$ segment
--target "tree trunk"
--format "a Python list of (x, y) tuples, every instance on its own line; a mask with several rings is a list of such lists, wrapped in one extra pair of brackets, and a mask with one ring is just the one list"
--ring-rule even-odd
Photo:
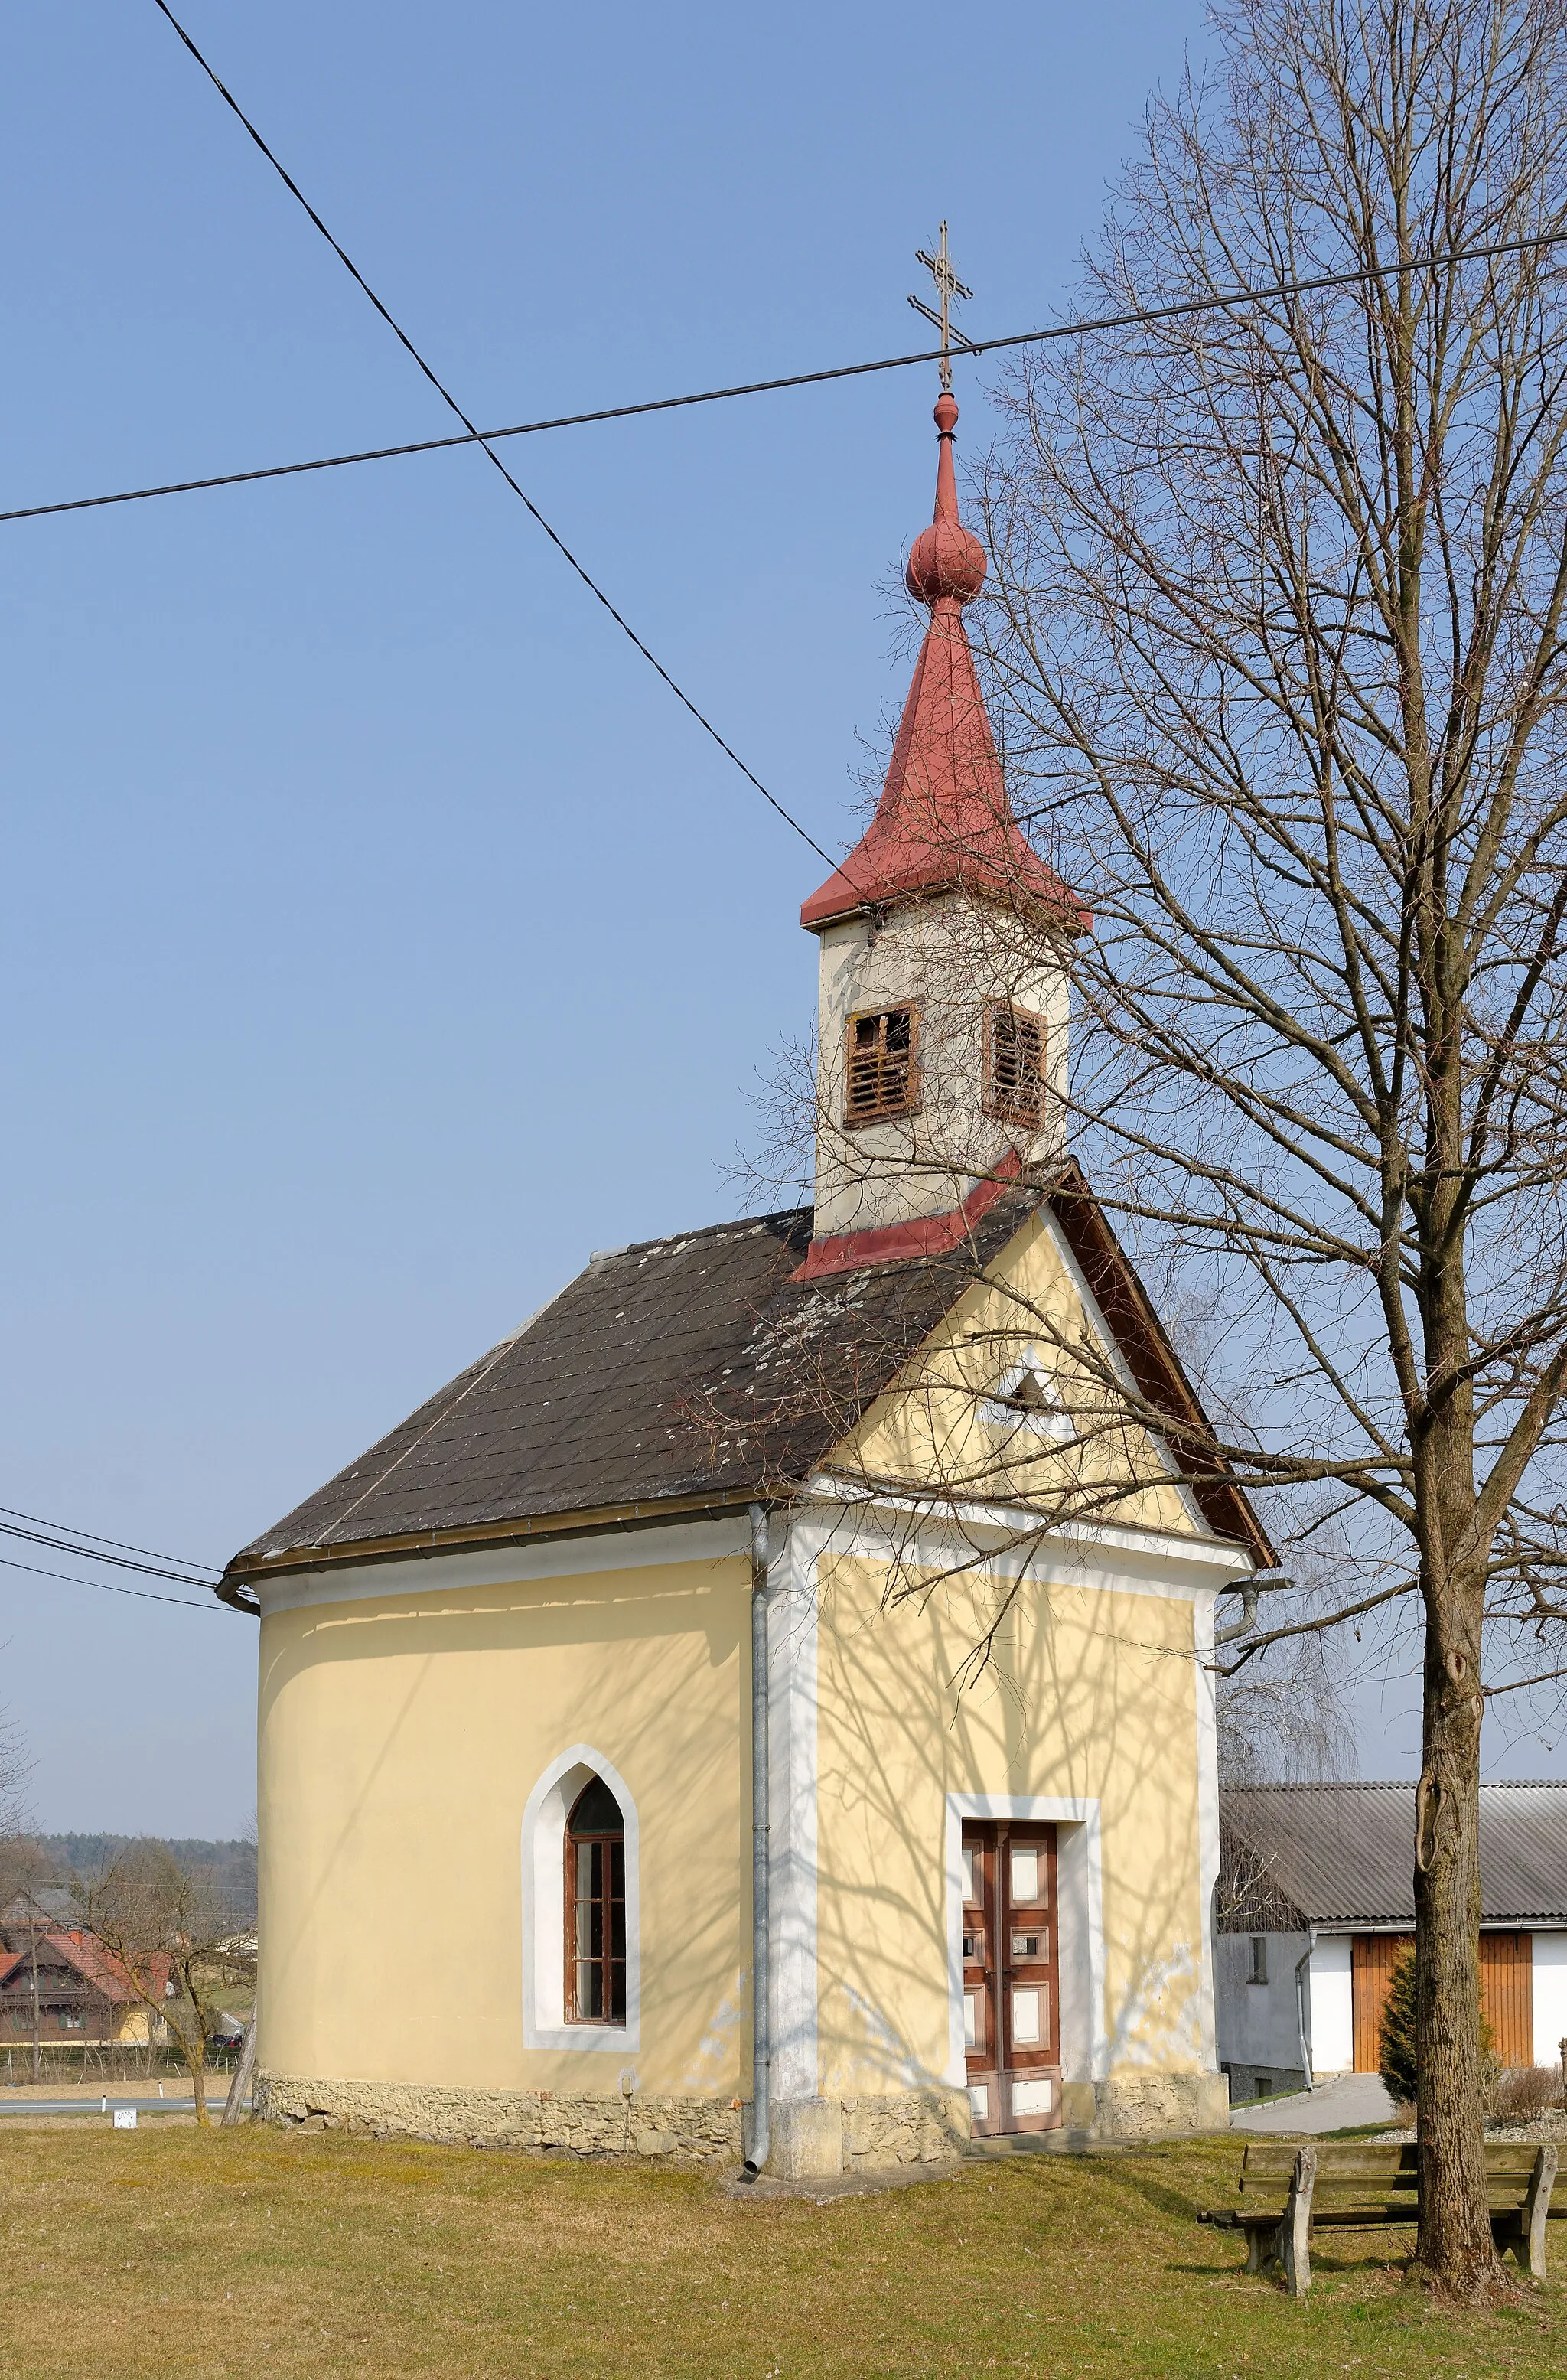
[(1503, 2284), (1488, 2212), (1480, 2052), (1478, 1803), (1481, 1700), (1473, 1662), (1452, 1641), (1459, 1632), (1441, 1624), (1427, 1627), (1423, 1704), (1423, 1766), (1418, 1793), (1415, 1850), (1417, 2131), (1421, 2182), (1415, 2269), (1455, 2294), (1488, 2293)]
[(211, 2124), (205, 2088), (206, 2076), (203, 2036), (199, 2032), (193, 2039), (182, 2034), (180, 2038), (180, 2049), (192, 2082), (197, 2124), (203, 2127)]
[(241, 2054), (226, 2098), (221, 2120), (224, 2127), (240, 2124), (245, 2117), (244, 2102), (247, 2091), (250, 2088), (255, 2067), (258, 2034), (259, 1988), (257, 2000), (245, 2033)]
[(36, 2086), (41, 2082), (41, 2026), (37, 1953), (37, 1932), (36, 1918), (30, 1920), (30, 1937), (31, 1977), (31, 2082)]

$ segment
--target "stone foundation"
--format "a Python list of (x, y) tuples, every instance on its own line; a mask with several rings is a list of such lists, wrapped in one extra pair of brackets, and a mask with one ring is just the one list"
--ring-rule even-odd
[(737, 2104), (709, 2098), (507, 2093), (443, 2086), (282, 2076), (257, 2072), (252, 2105), (257, 2120), (331, 2129), (342, 2127), (443, 2143), (594, 2159), (635, 2158), (691, 2169), (736, 2165), (741, 2157), (741, 2112)]
[(1154, 2070), (1125, 2070), (1093, 2085), (1096, 2130), (1103, 2136), (1115, 2138), (1153, 2137), (1169, 2132), (1228, 2131), (1229, 2125), (1229, 2079), (1224, 2073), (1170, 2074)]
[[(930, 2168), (957, 2162), (970, 2139), (969, 2109), (966, 2092), (932, 2090), (846, 2098), (774, 2101), (770, 2111), (769, 2175), (786, 2180), (829, 2179), (854, 2172), (885, 2171), (916, 2166)], [(747, 2107), (747, 2148), (749, 2153), (749, 2110)]]
[(931, 2092), (846, 2099), (842, 2102), (842, 2171), (854, 2172), (915, 2165), (932, 2166), (954, 2162), (964, 2155), (971, 2135), (970, 2109), (966, 2091)]
[[(698, 2097), (498, 2092), (442, 2086), (288, 2077), (257, 2073), (253, 2103), (258, 2120), (329, 2129), (342, 2127), (450, 2143), (595, 2159), (635, 2159), (692, 2169), (735, 2168), (748, 2150), (748, 2109), (735, 2102)], [(971, 2137), (966, 2093), (935, 2089), (861, 2097), (776, 2102), (771, 2110), (769, 2172), (781, 2180), (802, 2180), (912, 2167), (934, 2169), (961, 2159)], [(1129, 2070), (1098, 2082), (1067, 2082), (1063, 2087), (1063, 2128), (1095, 2138), (1138, 2138), (1229, 2128), (1229, 2086), (1226, 2075)]]

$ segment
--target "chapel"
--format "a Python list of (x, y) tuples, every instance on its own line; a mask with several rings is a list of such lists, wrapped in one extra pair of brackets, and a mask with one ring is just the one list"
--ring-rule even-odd
[[(799, 913), (819, 953), (819, 1027), (811, 1203), (597, 1253), (552, 1301), (231, 1560), (219, 1594), (259, 1617), (260, 1982), (255, 2103), (260, 2113), (557, 2153), (729, 2166), (798, 2180), (954, 2157), (1032, 2131), (1103, 2136), (1225, 2123), (1229, 2099), (1215, 2053), (1212, 1912), (1220, 1844), (1211, 1659), (1217, 1602), (1273, 1561), (1148, 1296), (1073, 1152), (1067, 1124), (1070, 951), (1093, 923), (1026, 836), (1010, 803), (964, 621), (988, 565), (960, 514), (954, 459), (958, 407), (938, 401), (935, 515), (911, 546), (906, 584), (929, 616), (874, 819)], [(433, 1921), (449, 1955), (417, 1958)]]

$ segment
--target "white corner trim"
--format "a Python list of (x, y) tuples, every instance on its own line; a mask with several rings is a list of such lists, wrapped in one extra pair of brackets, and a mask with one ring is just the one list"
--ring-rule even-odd
[(530, 1539), (485, 1549), (461, 1549), (379, 1562), (329, 1562), (317, 1569), (257, 1576), (248, 1582), (258, 1595), (263, 1617), (306, 1606), (404, 1598), (624, 1571), (702, 1560), (718, 1561), (748, 1554), (748, 1522), (744, 1516), (628, 1529), (608, 1527), (565, 1537)]
[[(579, 1742), (559, 1755), (543, 1772), (527, 1800), (521, 1830), (523, 2033), (525, 2048), (624, 2054), (639, 2048), (639, 1836), (637, 1805), (619, 1770), (595, 1747)], [(593, 1774), (609, 1786), (621, 1808), (625, 1830), (626, 1955), (626, 2021), (623, 2025), (569, 2024), (565, 2021), (565, 1830), (570, 1807)]]
[(829, 1528), (815, 1515), (795, 1516), (771, 1570), (769, 1594), (769, 1860), (771, 1944), (771, 2094), (775, 2102), (816, 2098), (820, 2089), (819, 2022), (818, 1711), (818, 1564)]
[(1198, 2010), (1201, 2061), (1206, 2071), (1217, 2071), (1215, 1952), (1214, 1948), (1215, 1906), (1221, 1858), (1216, 1700), (1217, 1681), (1212, 1668), (1215, 1631), (1215, 1598), (1197, 1599), (1193, 1614), (1195, 1660), (1193, 1664), (1197, 1785), (1199, 1917), (1200, 1953)]
[(1063, 2079), (1098, 2082), (1108, 2076), (1110, 2049), (1105, 2013), (1105, 1959), (1103, 1932), (1100, 1803), (1098, 1798), (949, 1793), (946, 1797), (945, 1852), (949, 2022), (948, 2062), (943, 2080), (959, 2088), (966, 2082), (963, 1995), (962, 1919), (963, 1910), (962, 1827), (965, 1819), (1004, 1819), (1019, 1823), (1048, 1823), (1056, 1826), (1058, 1858), (1058, 1961)]
[(807, 1489), (820, 1512), (836, 1512), (825, 1542), (834, 1553), (855, 1553), (872, 1560), (902, 1559), (937, 1569), (959, 1554), (971, 1568), (974, 1555), (989, 1551), (983, 1569), (995, 1577), (1093, 1586), (1185, 1599), (1216, 1594), (1230, 1581), (1256, 1571), (1255, 1556), (1233, 1541), (1103, 1524), (1048, 1524), (1026, 1506), (927, 1499), (858, 1487), (825, 1475), (815, 1475)]

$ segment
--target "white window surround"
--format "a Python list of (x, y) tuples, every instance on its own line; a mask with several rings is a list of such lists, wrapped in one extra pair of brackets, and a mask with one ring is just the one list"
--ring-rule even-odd
[[(639, 1890), (638, 1819), (635, 1802), (618, 1769), (593, 1746), (578, 1742), (553, 1761), (532, 1789), (524, 1812), (521, 1839), (522, 1906), (523, 2029), (525, 2048), (625, 2054), (639, 2048)], [(567, 2023), (565, 2017), (565, 1841), (567, 1815), (580, 1792), (592, 1776), (600, 1777), (614, 1795), (622, 1813), (625, 1836), (626, 1969), (626, 2013), (624, 2024)]]
[(1057, 1827), (1058, 1958), (1062, 2067), (1064, 2081), (1103, 2080), (1109, 2072), (1109, 2039), (1105, 2015), (1105, 1965), (1103, 1935), (1100, 1803), (1098, 1798), (949, 1793), (946, 1797), (945, 1855), (949, 1994), (949, 2058), (943, 2081), (960, 2088), (966, 2082), (962, 1937), (963, 1889), (962, 1829), (965, 1819), (1003, 1819), (1017, 1823), (1049, 1823)]
[[(995, 1397), (985, 1400), (981, 1410), (988, 1427), (1006, 1435), (1021, 1431), (1061, 1441), (1069, 1441), (1076, 1436), (1075, 1425), (1062, 1401), (1055, 1383), (1054, 1366), (1040, 1355), (1037, 1348), (1029, 1345), (1020, 1359), (1007, 1368), (999, 1381)], [(1037, 1378), (1049, 1403), (1043, 1408), (1031, 1411), (1016, 1407), (1010, 1402), (1024, 1379), (1031, 1374)]]

